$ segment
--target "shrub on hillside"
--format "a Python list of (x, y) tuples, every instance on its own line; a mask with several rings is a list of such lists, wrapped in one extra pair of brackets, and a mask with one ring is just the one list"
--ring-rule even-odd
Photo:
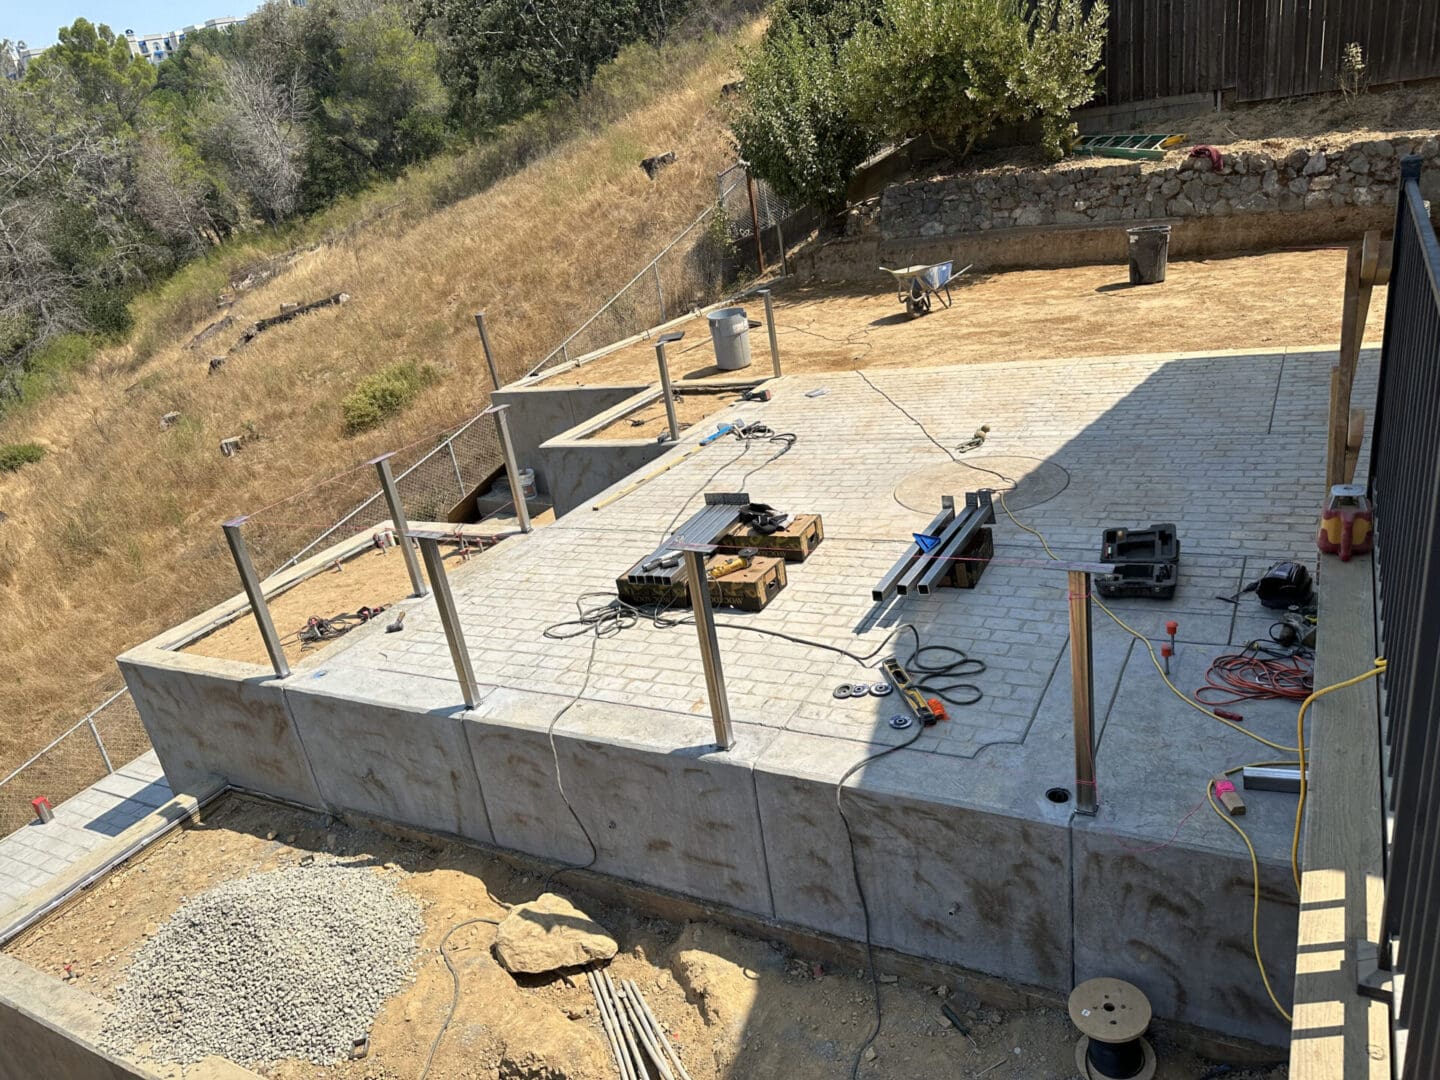
[(744, 69), (744, 93), (731, 125), (742, 155), (755, 174), (767, 180), (781, 197), (830, 207), (842, 203), (846, 184), (854, 171), (878, 146), (872, 128), (855, 115), (848, 71), (841, 58), (845, 41), (873, 14), (873, 5), (865, 0), (784, 0), (773, 9), (771, 24), (760, 46), (750, 54)]
[(28, 464), (40, 461), (45, 455), (44, 447), (34, 443), (0, 444), (0, 472), (13, 472)]
[(1100, 1), (1085, 11), (1080, 0), (1038, 0), (1027, 16), (1019, 0), (882, 0), (878, 25), (862, 29), (846, 47), (843, 57), (856, 114), (891, 140), (924, 136), (959, 160), (967, 156), (979, 141), (1002, 125), (1040, 119), (1044, 147), (1054, 158), (1062, 155), (1075, 134), (1069, 111), (1093, 97), (1108, 12)]
[(423, 389), (438, 379), (438, 373), (432, 365), (419, 365), (411, 360), (390, 365), (360, 380), (353, 391), (342, 400), (341, 406), (344, 429), (347, 434), (354, 434), (374, 427), (406, 408)]

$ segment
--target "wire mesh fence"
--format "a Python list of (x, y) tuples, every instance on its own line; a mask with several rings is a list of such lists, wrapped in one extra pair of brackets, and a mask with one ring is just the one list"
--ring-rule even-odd
[(750, 176), (744, 163), (738, 163), (717, 174), (720, 214), (724, 222), (724, 230), (737, 265), (762, 273), (772, 264), (783, 267), (787, 249), (820, 223), (820, 215), (809, 205), (781, 197), (764, 179)]

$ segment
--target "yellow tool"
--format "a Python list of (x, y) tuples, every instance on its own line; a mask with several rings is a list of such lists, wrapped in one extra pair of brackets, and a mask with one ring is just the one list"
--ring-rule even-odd
[(707, 569), (706, 575), (709, 580), (714, 580), (732, 574), (749, 567), (754, 557), (758, 554), (758, 550), (754, 548), (742, 548), (736, 554), (712, 563)]

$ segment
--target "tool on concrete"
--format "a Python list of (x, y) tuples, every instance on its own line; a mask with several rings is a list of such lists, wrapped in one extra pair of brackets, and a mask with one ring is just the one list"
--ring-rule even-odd
[(865, 697), (869, 695), (870, 689), (870, 684), (864, 683), (855, 683), (850, 686), (851, 697)]
[(741, 400), (759, 402), (769, 402), (772, 398), (772, 393), (770, 389), (762, 387), (745, 390), (741, 396)]
[(893, 692), (893, 687), (887, 682), (878, 682), (871, 685), (869, 689), (870, 694), (877, 697), (882, 697), (887, 696)]
[(1085, 1080), (1153, 1080), (1158, 1064), (1152, 1045), (1144, 1037), (1153, 1012), (1148, 1000), (1138, 987), (1119, 979), (1102, 977), (1087, 980), (1073, 990), (1068, 1001), (1068, 1011), (1073, 1024), (1081, 1034), (1075, 1053), (1076, 1068)]
[(1215, 793), (1231, 816), (1243, 816), (1246, 812), (1246, 805), (1233, 784), (1229, 779), (1222, 775), (1213, 779)]
[(995, 522), (991, 493), (988, 489), (966, 494), (964, 508), (957, 511), (954, 496), (942, 496), (942, 509), (922, 533), (927, 537), (938, 537), (938, 541), (927, 552), (919, 542), (912, 542), (899, 559), (872, 589), (872, 600), (884, 603), (892, 594), (907, 595), (912, 590), (921, 595), (928, 595), (952, 570), (952, 563), (975, 539), (984, 525)]
[(1322, 553), (1338, 555), (1342, 561), (1348, 561), (1355, 554), (1369, 553), (1373, 547), (1373, 515), (1364, 484), (1337, 484), (1332, 487), (1322, 514), (1316, 545)]
[(733, 431), (744, 426), (744, 420), (737, 420), (733, 422), (727, 422), (720, 424), (714, 432), (700, 440), (700, 446), (707, 446)]
[(394, 633), (402, 631), (406, 612), (400, 611), (396, 616), (386, 627), (386, 633)]
[(1237, 723), (1242, 723), (1244, 720), (1244, 716), (1236, 712), (1219, 708), (1212, 708), (1211, 711), (1218, 717)]
[(669, 562), (670, 556), (678, 554), (680, 549), (674, 541), (680, 539), (697, 544), (712, 545), (741, 519), (741, 512), (751, 504), (749, 494), (738, 493), (705, 493), (705, 506), (688, 518), (650, 554), (624, 575), (626, 582), (639, 585), (675, 585), (683, 582), (684, 574), (678, 562)]
[(987, 423), (977, 428), (972, 437), (959, 445), (955, 448), (957, 453), (965, 453), (978, 448), (983, 445), (991, 429)]
[(899, 730), (906, 730), (914, 724), (914, 718), (907, 714), (897, 714), (891, 716), (889, 720), (889, 726), (894, 729)]
[(937, 711), (934, 705), (938, 703), (933, 699), (927, 700), (910, 675), (895, 657), (890, 657), (881, 662), (881, 670), (887, 680), (902, 697), (917, 719), (926, 726), (932, 726), (945, 716), (943, 708)]
[(829, 389), (825, 387), (821, 387), (805, 392), (804, 396), (808, 398), (817, 398), (829, 394)]
[(832, 695), (836, 699), (849, 699), (852, 695), (852, 684), (844, 683), (836, 687)]
[(1299, 794), (1301, 773), (1298, 766), (1245, 766), (1242, 771), (1243, 787), (1247, 790), (1267, 790), (1295, 794)]
[(712, 561), (706, 569), (706, 575), (708, 579), (715, 580), (748, 568), (758, 554), (758, 550), (754, 548), (744, 548), (734, 554)]
[(42, 824), (46, 824), (52, 821), (54, 817), (53, 810), (48, 798), (42, 796), (31, 799), (31, 804), (36, 814), (38, 821)]
[(1103, 597), (1141, 597), (1167, 599), (1173, 597), (1177, 585), (1180, 550), (1175, 524), (1151, 524), (1149, 529), (1110, 528), (1103, 531), (1101, 561), (1115, 564), (1115, 573), (1096, 576), (1094, 583), (1097, 592)]
[(667, 550), (641, 564), (640, 570), (645, 573), (664, 568), (669, 569), (678, 567), (682, 559), (682, 554), (677, 551)]
[(898, 299), (910, 316), (916, 317), (929, 313), (932, 309), (932, 300), (939, 300), (946, 309), (953, 305), (949, 285), (970, 270), (974, 264), (969, 264), (957, 273), (952, 273), (953, 262), (948, 260), (934, 264), (909, 266), (902, 269), (878, 268), (883, 272), (891, 275), (895, 283)]
[(1273, 564), (1255, 581), (1248, 584), (1242, 589), (1242, 593), (1255, 592), (1262, 606), (1270, 609), (1283, 610), (1293, 607), (1304, 609), (1313, 603), (1312, 579), (1307, 567), (1299, 563), (1286, 561)]
[(1188, 136), (1182, 133), (1148, 134), (1104, 133), (1079, 136), (1073, 147), (1075, 153), (1139, 160), (1162, 160), (1168, 148), (1181, 144)]

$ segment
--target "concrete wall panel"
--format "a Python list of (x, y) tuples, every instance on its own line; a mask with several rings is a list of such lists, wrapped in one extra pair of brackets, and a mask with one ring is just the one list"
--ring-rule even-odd
[(516, 455), (521, 467), (535, 468), (539, 491), (553, 496), (552, 479), (539, 448), (545, 442), (645, 389), (648, 384), (638, 383), (622, 386), (585, 386), (561, 385), (503, 389), (491, 394), (492, 403), (509, 405), (507, 420)]
[(323, 805), (309, 769), (308, 761), (273, 676), (257, 675), (251, 665), (228, 664), (214, 659), (176, 653), (163, 654), (166, 666), (125, 656), (118, 661), (143, 723), (174, 791), (192, 791), (212, 773), (225, 777), (228, 782), (312, 806)]
[(423, 712), (309, 691), (286, 696), (322, 796), (330, 806), (489, 843), (494, 840), (460, 720), (453, 710)]
[(673, 448), (672, 444), (653, 442), (629, 442), (591, 439), (581, 442), (549, 444), (541, 449), (543, 463), (551, 482), (550, 494), (554, 502), (556, 515), (560, 516), (583, 505), (590, 499), (631, 475)]

